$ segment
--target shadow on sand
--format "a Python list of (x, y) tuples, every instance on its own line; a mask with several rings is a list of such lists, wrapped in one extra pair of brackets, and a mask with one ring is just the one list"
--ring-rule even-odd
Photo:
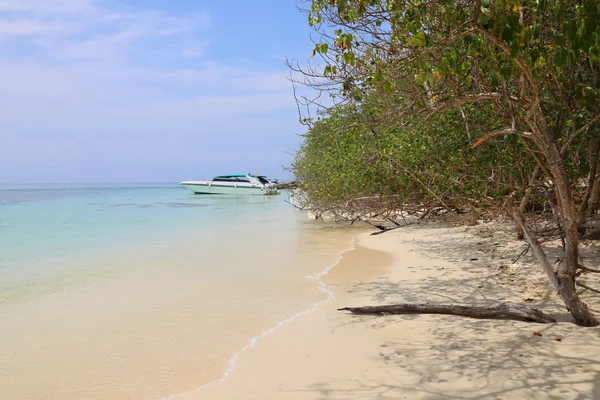
[[(470, 228), (438, 227), (432, 228), (407, 227), (397, 241), (407, 246), (409, 252), (418, 252), (424, 261), (422, 265), (403, 265), (407, 280), (393, 280), (385, 276), (369, 282), (355, 282), (348, 285), (348, 291), (365, 299), (364, 304), (354, 304), (350, 306), (412, 302), (419, 303), (427, 302), (470, 305), (484, 305), (504, 300), (510, 300), (543, 310), (564, 322), (546, 325), (508, 320), (489, 320), (440, 315), (403, 315), (371, 316), (344, 314), (337, 329), (342, 329), (349, 324), (364, 324), (373, 329), (407, 325), (407, 333), (382, 340), (379, 352), (371, 355), (380, 367), (376, 372), (366, 369), (359, 380), (328, 380), (315, 383), (304, 391), (315, 399), (554, 399), (600, 399), (600, 328), (582, 328), (575, 325), (559, 299), (552, 291), (533, 257), (527, 254), (516, 264), (511, 263), (526, 246), (521, 242), (513, 242), (509, 226), (500, 226), (499, 231), (485, 226)], [(583, 249), (582, 256), (598, 262), (597, 249)], [(600, 309), (597, 297), (587, 296), (591, 308)], [(551, 256), (558, 256), (560, 249), (549, 249)]]

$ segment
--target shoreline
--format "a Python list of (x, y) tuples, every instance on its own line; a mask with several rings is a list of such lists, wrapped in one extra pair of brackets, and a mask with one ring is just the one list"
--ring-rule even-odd
[(228, 367), (220, 378), (215, 379), (198, 387), (198, 388), (160, 398), (162, 400), (172, 400), (180, 398), (186, 398), (200, 393), (204, 390), (219, 384), (227, 380), (236, 369), (238, 361), (246, 352), (259, 344), (261, 340), (276, 332), (281, 328), (289, 324), (298, 318), (312, 313), (334, 298), (334, 292), (328, 289), (326, 284), (320, 278), (328, 274), (332, 269), (340, 263), (346, 253), (353, 251), (356, 247), (356, 239), (360, 234), (350, 240), (349, 247), (343, 250), (336, 256), (336, 260), (320, 272), (306, 277), (315, 281), (318, 289), (327, 295), (326, 299), (313, 303), (313, 306), (309, 309), (298, 312), (282, 320), (277, 322), (274, 326), (250, 339), (249, 343), (231, 357), (228, 361)]
[[(67, 236), (85, 228), (119, 232), (120, 225), (142, 221), (142, 236), (134, 236), (114, 247), (76, 248), (57, 262), (56, 274), (36, 274), (36, 268), (45, 273), (46, 255), (35, 251), (47, 247), (45, 243), (32, 243), (32, 253), (41, 261), (22, 274), (36, 284), (21, 284), (19, 279), (5, 279), (5, 288), (14, 282), (15, 289), (4, 290), (0, 328), (4, 349), (0, 354), (0, 368), (7, 372), (0, 377), (0, 392), (10, 399), (39, 399), (51, 393), (59, 398), (118, 399), (154, 399), (169, 398), (221, 380), (235, 368), (239, 356), (264, 337), (330, 297), (320, 289), (317, 278), (339, 260), (340, 253), (351, 248), (351, 240), (365, 229), (349, 229), (310, 221), (279, 198), (260, 204), (249, 203), (246, 199), (197, 199), (211, 204), (191, 210), (185, 207), (172, 207), (164, 204), (177, 204), (179, 193), (108, 190), (98, 201), (75, 195), (68, 201), (45, 202), (32, 194), (34, 210), (53, 209), (43, 229)], [(34, 215), (16, 206), (10, 211), (24, 222), (15, 225), (15, 238), (33, 224)], [(68, 208), (77, 210), (73, 223), (59, 211)], [(100, 214), (96, 208), (106, 203), (107, 214)], [(127, 195), (127, 207), (109, 208), (111, 204), (121, 205)], [(173, 216), (179, 216), (180, 226), (170, 225)], [(135, 204), (153, 204), (149, 207), (136, 207)], [(170, 221), (163, 228), (160, 221)]]
[[(499, 222), (470, 227), (434, 223), (404, 227), (379, 236), (359, 235), (355, 240), (355, 249), (346, 253), (321, 279), (336, 294), (315, 310), (297, 317), (260, 339), (260, 344), (246, 349), (228, 378), (196, 392), (178, 395), (178, 399), (303, 399), (472, 398), (589, 398), (600, 397), (600, 350), (590, 344), (600, 339), (600, 328), (581, 328), (568, 321), (570, 317), (556, 296), (552, 294), (543, 274), (529, 253), (513, 265), (512, 261), (520, 252), (524, 243), (512, 240), (509, 227)], [(554, 315), (561, 323), (544, 325), (510, 320), (475, 319), (442, 315), (397, 315), (379, 316), (357, 315), (336, 311), (340, 307), (428, 301), (469, 305), (482, 305), (505, 300), (521, 303)], [(584, 249), (585, 257), (600, 257), (596, 244), (588, 251)], [(600, 302), (587, 295), (586, 300), (592, 309), (600, 310)]]

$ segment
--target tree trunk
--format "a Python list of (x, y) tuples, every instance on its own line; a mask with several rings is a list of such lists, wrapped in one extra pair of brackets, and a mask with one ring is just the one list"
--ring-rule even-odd
[(516, 211), (509, 209), (513, 216), (516, 222), (521, 228), (528, 242), (552, 285), (554, 289), (558, 291), (558, 286), (559, 286), (556, 273), (549, 261), (543, 249), (539, 243), (535, 235), (528, 227), (525, 219), (523, 215), (520, 211)]
[[(520, 214), (524, 214), (532, 196), (533, 192), (533, 185), (540, 171), (540, 167), (536, 165), (536, 167), (530, 178), (528, 185), (525, 192), (525, 195), (521, 201), (519, 208)], [(521, 226), (521, 224), (517, 223), (516, 226), (517, 235), (517, 239), (521, 240), (524, 239), (524, 232)]]
[(377, 306), (353, 307), (347, 307), (339, 309), (339, 311), (349, 311), (354, 313), (371, 314), (419, 314), (423, 313), (434, 314), (441, 314), (463, 316), (475, 318), (507, 318), (531, 322), (546, 323), (554, 323), (558, 321), (539, 310), (528, 308), (518, 304), (510, 302), (503, 302), (494, 305), (477, 307), (452, 305), (418, 304), (404, 304)]
[(587, 216), (592, 216), (600, 210), (600, 171), (597, 172), (598, 175), (595, 180), (587, 211)]
[(589, 201), (596, 183), (598, 172), (599, 159), (600, 151), (600, 136), (595, 142), (594, 147), (590, 154), (590, 158), (589, 163), (590, 171), (588, 177), (588, 182), (586, 190), (578, 211), (579, 221), (580, 223), (585, 221), (587, 212), (592, 202)]
[(578, 220), (573, 197), (562, 156), (553, 135), (546, 129), (544, 129), (545, 135), (544, 140), (545, 154), (548, 159), (549, 168), (554, 178), (554, 183), (559, 202), (565, 238), (564, 257), (557, 268), (558, 293), (573, 316), (577, 324), (583, 326), (598, 326), (598, 322), (587, 306), (581, 300), (576, 291), (575, 278), (578, 265)]

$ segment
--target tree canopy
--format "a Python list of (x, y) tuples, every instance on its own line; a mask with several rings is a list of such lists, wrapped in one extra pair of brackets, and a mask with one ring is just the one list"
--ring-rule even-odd
[[(578, 257), (579, 225), (597, 211), (600, 188), (599, 170), (600, 136), (598, 128), (600, 117), (600, 6), (596, 0), (567, 1), (563, 0), (314, 0), (306, 4), (309, 23), (319, 35), (312, 54), (321, 60), (309, 67), (292, 66), (325, 102), (307, 101), (304, 105), (321, 105), (317, 118), (304, 118), (310, 129), (292, 167), (313, 206), (319, 209), (352, 210), (367, 207), (373, 213), (385, 215), (400, 209), (443, 208), (479, 212), (495, 207), (514, 217), (537, 254), (542, 267), (578, 323), (589, 326), (599, 324), (575, 292)], [(564, 257), (556, 270), (550, 265), (522, 214), (528, 209), (519, 200), (533, 197), (553, 211), (564, 242)]]

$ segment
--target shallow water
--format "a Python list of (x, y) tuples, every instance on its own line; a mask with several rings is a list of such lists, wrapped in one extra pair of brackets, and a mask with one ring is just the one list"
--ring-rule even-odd
[(312, 309), (331, 295), (321, 285), (317, 275), (335, 262), (362, 229), (323, 224), (311, 220), (285, 202), (286, 196), (196, 196), (175, 185), (54, 186), (39, 188), (28, 186), (0, 186), (0, 371), (0, 398), (21, 399), (167, 399), (185, 391), (195, 390), (223, 378), (235, 365), (236, 353), (256, 343), (260, 336), (292, 317)]

